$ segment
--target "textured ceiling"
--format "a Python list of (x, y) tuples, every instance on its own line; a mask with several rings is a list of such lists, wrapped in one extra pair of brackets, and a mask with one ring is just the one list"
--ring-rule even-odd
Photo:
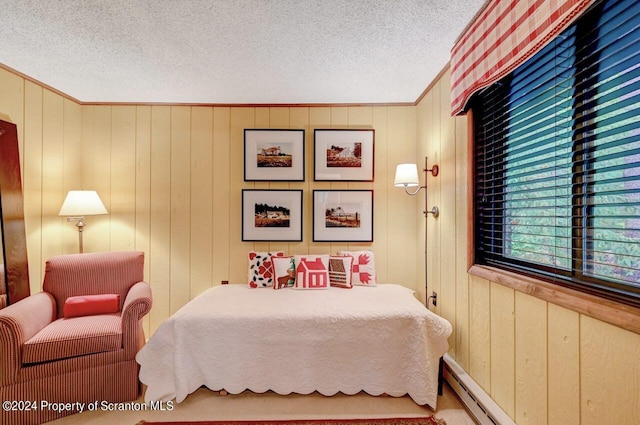
[(136, 102), (263, 104), (296, 103), (375, 103), (414, 102), (447, 63), (454, 41), (483, 4), (484, 0), (45, 0), (0, 0), (0, 63), (54, 88), (82, 102)]

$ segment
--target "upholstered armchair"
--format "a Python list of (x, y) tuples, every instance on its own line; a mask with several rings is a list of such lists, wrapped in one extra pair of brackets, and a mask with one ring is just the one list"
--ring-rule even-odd
[[(47, 260), (42, 291), (0, 310), (0, 402), (15, 401), (15, 405), (3, 405), (0, 422), (6, 424), (37, 424), (77, 412), (79, 405), (97, 401), (120, 402), (135, 400), (141, 392), (135, 355), (145, 342), (141, 319), (150, 311), (152, 301), (150, 286), (143, 281), (144, 252), (111, 252), (64, 255)], [(75, 403), (72, 410), (59, 412), (46, 403)], [(27, 408), (19, 402), (35, 403)]]

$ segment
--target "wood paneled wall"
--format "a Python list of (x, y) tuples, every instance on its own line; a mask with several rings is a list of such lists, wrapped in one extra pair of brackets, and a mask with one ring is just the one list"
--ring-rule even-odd
[(469, 184), (470, 150), (467, 117), (451, 117), (449, 113), (450, 74), (446, 71), (417, 106), (418, 151), (428, 155), (430, 164), (439, 163), (441, 172), (439, 177), (429, 177), (429, 206), (438, 205), (441, 211), (440, 219), (427, 218), (429, 294), (433, 290), (438, 291), (438, 307), (432, 308), (453, 323), (454, 332), (450, 339), (450, 354), (516, 423), (536, 425), (597, 425), (606, 423), (630, 425), (640, 423), (640, 335), (617, 327), (468, 273), (471, 240), (469, 235), (471, 195)]
[[(188, 301), (208, 288), (226, 279), (235, 284), (247, 281), (247, 251), (252, 250), (282, 250), (288, 253), (334, 253), (340, 249), (372, 248), (375, 252), (379, 282), (402, 282), (424, 294), (416, 275), (416, 240), (410, 236), (416, 231), (415, 202), (392, 188), (395, 163), (415, 157), (415, 107), (221, 107), (155, 106), (82, 106), (83, 183), (101, 193), (110, 215), (92, 218), (87, 230), (87, 245), (93, 250), (141, 249), (147, 253), (148, 279), (154, 291), (154, 306), (151, 313), (151, 331)], [(306, 182), (243, 182), (243, 132), (244, 128), (305, 128), (306, 146)], [(375, 128), (375, 183), (313, 182), (313, 128)], [(242, 188), (277, 189), (303, 189), (304, 217), (303, 241), (288, 243), (241, 243), (241, 192)], [(374, 189), (374, 243), (312, 243), (312, 189)], [(76, 247), (70, 243), (63, 251), (70, 252)], [(403, 145), (398, 140), (410, 141)]]
[[(23, 158), (25, 207), (32, 292), (40, 291), (45, 260), (53, 255), (77, 252), (77, 228), (56, 215), (67, 191), (73, 189), (96, 189), (108, 209), (109, 215), (87, 217), (84, 235), (85, 251), (140, 250), (146, 252), (145, 275), (153, 290), (154, 305), (146, 324), (148, 335), (181, 306), (208, 288), (226, 279), (235, 284), (247, 281), (247, 253), (251, 250), (283, 250), (288, 253), (334, 253), (340, 249), (374, 249), (379, 282), (398, 282), (416, 290), (418, 297), (424, 299), (424, 275), (416, 237), (419, 216), (416, 212), (417, 199), (392, 186), (396, 163), (416, 161), (416, 108), (410, 106), (340, 107), (250, 107), (82, 105), (0, 68), (0, 111), (18, 124)], [(241, 192), (242, 188), (303, 189), (304, 215), (303, 241), (294, 243), (250, 243), (241, 241)], [(243, 132), (244, 128), (293, 128), (305, 130), (306, 182), (243, 182)], [(312, 243), (312, 193), (313, 189), (374, 189), (374, 243)], [(315, 128), (375, 128), (375, 182), (313, 182), (313, 132)]]

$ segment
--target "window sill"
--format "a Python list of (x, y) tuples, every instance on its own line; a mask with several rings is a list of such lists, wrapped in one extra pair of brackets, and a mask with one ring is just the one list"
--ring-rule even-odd
[(469, 270), (469, 274), (483, 278), (546, 301), (625, 329), (640, 334), (640, 309), (561, 286), (552, 284), (544, 281), (493, 267), (481, 265), (473, 265)]

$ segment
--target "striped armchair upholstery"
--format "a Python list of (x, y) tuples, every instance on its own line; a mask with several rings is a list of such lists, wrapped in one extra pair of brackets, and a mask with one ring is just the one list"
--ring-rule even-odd
[[(136, 400), (141, 392), (135, 355), (145, 342), (141, 319), (150, 311), (152, 300), (150, 286), (143, 281), (144, 252), (111, 252), (56, 256), (47, 261), (42, 292), (28, 297), (0, 311), (0, 400), (36, 402), (38, 409), (1, 410), (0, 415), (3, 424), (37, 424), (78, 412), (74, 410), (61, 412), (41, 406), (40, 402), (61, 403), (88, 403), (97, 401), (120, 402)], [(120, 294), (120, 309), (116, 313), (64, 318), (63, 309), (66, 299), (74, 295)]]

